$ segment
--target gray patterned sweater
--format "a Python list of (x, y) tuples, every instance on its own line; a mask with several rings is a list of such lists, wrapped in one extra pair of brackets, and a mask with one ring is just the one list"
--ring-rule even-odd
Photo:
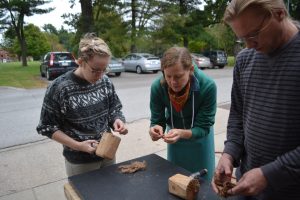
[(224, 152), (232, 155), (235, 161), (235, 166), (240, 165), (240, 171), (244, 173), (254, 168), (260, 167), (268, 181), (268, 187), (258, 196), (254, 199), (267, 200), (300, 200), (300, 32), (286, 44), (271, 55), (265, 55), (258, 52), (253, 49), (245, 49), (239, 54), (234, 71), (234, 78), (232, 92), (232, 102), (228, 124), (227, 133), (227, 139)]
[[(72, 138), (77, 141), (82, 141), (90, 139), (100, 140), (103, 132), (110, 131), (115, 120), (119, 119), (125, 122), (125, 118), (121, 111), (122, 105), (116, 93), (113, 85), (109, 78), (105, 76), (94, 84), (92, 84), (78, 77), (71, 71), (55, 79), (52, 84), (48, 87), (45, 95), (41, 113), (39, 125), (37, 127), (37, 132), (42, 135), (52, 138), (53, 133), (59, 129)], [(72, 163), (87, 163), (101, 160), (102, 158), (83, 152), (73, 150), (66, 146), (64, 146), (63, 154), (68, 161)]]

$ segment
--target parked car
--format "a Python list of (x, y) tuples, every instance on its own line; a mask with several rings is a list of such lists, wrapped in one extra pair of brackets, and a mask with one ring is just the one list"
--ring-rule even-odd
[(108, 71), (107, 73), (108, 75), (113, 73), (117, 76), (120, 76), (123, 71), (124, 73), (125, 69), (123, 65), (122, 61), (119, 60), (114, 57), (111, 57), (111, 59), (108, 67)]
[(48, 80), (52, 80), (53, 78), (63, 74), (78, 67), (78, 65), (73, 55), (69, 52), (48, 52), (43, 58), (42, 62), (40, 66), (40, 73), (42, 77), (46, 77)]
[(123, 64), (125, 68), (125, 71), (134, 71), (139, 74), (149, 71), (153, 71), (153, 73), (157, 73), (161, 68), (160, 64), (160, 59), (157, 57), (151, 54), (145, 53), (133, 53), (126, 56), (121, 60), (123, 60)]
[(204, 56), (209, 57), (211, 62), (212, 62), (213, 66), (218, 66), (220, 68), (224, 68), (225, 65), (227, 65), (227, 56), (225, 52), (221, 50), (214, 50), (210, 51), (207, 51), (203, 53)]
[(197, 64), (198, 68), (203, 69), (207, 68), (211, 68), (212, 67), (212, 63), (211, 63), (209, 58), (204, 56), (203, 54), (192, 53), (191, 55), (196, 64)]

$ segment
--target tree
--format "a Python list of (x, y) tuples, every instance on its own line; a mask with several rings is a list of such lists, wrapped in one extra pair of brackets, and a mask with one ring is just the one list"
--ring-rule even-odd
[(49, 45), (48, 51), (66, 51), (66, 50), (63, 44), (60, 43), (59, 38), (58, 36), (52, 33), (44, 32), (44, 35)]
[(123, 16), (125, 19), (130, 17), (129, 24), (130, 24), (130, 28), (131, 52), (136, 52), (137, 50), (137, 38), (143, 37), (144, 34), (147, 33), (148, 29), (151, 25), (153, 21), (160, 17), (164, 12), (167, 5), (168, 4), (164, 1), (160, 0), (132, 0), (128, 1), (124, 0), (123, 12)]
[(220, 23), (222, 22), (223, 16), (226, 8), (230, 1), (231, 0), (205, 0), (203, 1), (207, 4), (204, 7), (204, 13), (205, 19), (203, 19), (204, 26), (207, 26)]
[(79, 29), (81, 33), (93, 32), (94, 30), (94, 24), (93, 13), (93, 9), (92, 0), (80, 0), (81, 8), (81, 17), (79, 21), (79, 25), (78, 29)]
[(95, 31), (97, 35), (106, 41), (110, 48), (114, 56), (120, 57), (127, 53), (130, 45), (129, 40), (128, 34), (127, 23), (124, 22), (120, 11), (119, 13), (117, 8), (122, 6), (119, 1), (103, 0), (99, 0), (95, 2), (93, 10), (94, 10)]
[(36, 1), (11, 0), (1, 0), (0, 3), (0, 9), (1, 9), (4, 14), (5, 12), (6, 17), (4, 18), (6, 23), (4, 24), (10, 24), (8, 25), (12, 26), (16, 33), (18, 42), (19, 42), (21, 49), (22, 64), (23, 66), (27, 66), (27, 59), (26, 61), (27, 53), (27, 46), (24, 31), (24, 17), (27, 16), (31, 16), (35, 14), (42, 14), (47, 13), (53, 10), (53, 8), (43, 9), (37, 7), (39, 6), (51, 2), (51, 1), (42, 0)]
[(292, 18), (296, 20), (300, 20), (300, 0), (285, 0), (285, 1), (287, 5), (287, 7)]
[[(30, 24), (24, 27), (24, 34), (26, 38), (27, 46), (27, 54), (28, 56), (32, 56), (34, 60), (38, 60), (46, 53), (51, 50), (50, 45), (47, 38), (43, 32), (36, 26), (32, 24)], [(17, 38), (15, 38), (14, 47), (14, 51), (17, 55), (21, 55), (22, 54), (21, 50), (22, 51), (18, 42), (17, 43)]]
[(51, 24), (44, 24), (44, 26), (42, 27), (45, 32), (52, 34), (58, 35), (58, 32), (56, 28)]
[[(63, 18), (67, 19), (67, 18), (71, 19), (69, 23), (66, 19), (65, 21), (68, 25), (72, 25), (77, 30), (76, 35), (76, 41), (79, 41), (80, 37), (86, 33), (89, 32), (93, 32), (95, 31), (94, 27), (94, 23), (93, 4), (97, 1), (93, 0), (79, 0), (79, 2), (81, 6), (81, 12), (78, 16), (78, 14), (65, 14), (64, 13)], [(70, 4), (71, 3), (70, 7), (72, 8), (76, 3), (76, 1), (74, 0), (69, 0)]]

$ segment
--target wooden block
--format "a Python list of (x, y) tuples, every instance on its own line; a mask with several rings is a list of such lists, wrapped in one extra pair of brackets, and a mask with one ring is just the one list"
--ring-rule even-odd
[(67, 199), (68, 200), (81, 200), (81, 199), (73, 188), (69, 183), (66, 183), (64, 186), (64, 192)]
[(198, 180), (181, 174), (177, 174), (171, 177), (170, 177), (168, 182), (169, 184), (169, 192), (184, 199), (188, 200), (192, 200), (196, 199), (199, 189), (200, 185)]
[(109, 159), (113, 159), (115, 156), (116, 152), (121, 140), (121, 138), (111, 133), (105, 132), (107, 133), (104, 133), (97, 147), (96, 151), (96, 155), (97, 155), (103, 158)]

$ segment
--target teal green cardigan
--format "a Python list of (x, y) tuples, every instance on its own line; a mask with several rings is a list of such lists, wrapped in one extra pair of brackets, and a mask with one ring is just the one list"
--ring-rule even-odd
[[(202, 71), (195, 67), (191, 82), (191, 87), (189, 97), (181, 112), (176, 112), (175, 108), (171, 108), (170, 101), (167, 90), (167, 84), (161, 84), (162, 75), (152, 83), (150, 99), (151, 121), (151, 126), (158, 125), (162, 126), (166, 132), (172, 128), (172, 117), (174, 128), (181, 129), (191, 129), (192, 133), (192, 137), (189, 139), (180, 139), (174, 144), (168, 144), (168, 160), (192, 172), (196, 172), (204, 168), (208, 169), (208, 174), (205, 178), (208, 180), (212, 179), (215, 164), (214, 147), (214, 139), (213, 126), (215, 118), (216, 108), (216, 86), (213, 80), (205, 75)], [(171, 110), (173, 114), (171, 118)], [(194, 118), (193, 125), (192, 122), (193, 117)]]

